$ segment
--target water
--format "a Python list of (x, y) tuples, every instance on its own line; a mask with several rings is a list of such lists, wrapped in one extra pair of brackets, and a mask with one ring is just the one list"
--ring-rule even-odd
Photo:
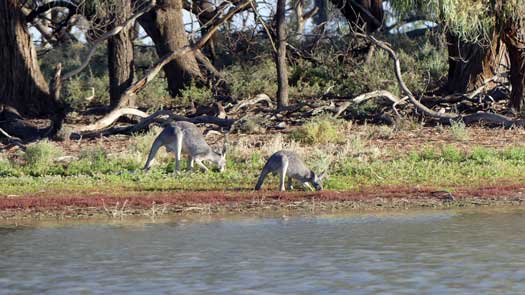
[(161, 223), (133, 222), (64, 224), (49, 226), (5, 226), (0, 229), (0, 294), (117, 294), (159, 293), (196, 294), (481, 294), (521, 294), (525, 288), (525, 210), (485, 211), (435, 211), (405, 214), (328, 216), (282, 219), (230, 219), (199, 222), (176, 220)]

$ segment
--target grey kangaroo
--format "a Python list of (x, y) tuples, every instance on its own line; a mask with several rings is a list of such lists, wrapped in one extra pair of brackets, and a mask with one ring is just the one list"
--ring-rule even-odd
[(264, 180), (268, 173), (276, 174), (280, 173), (280, 190), (285, 192), (285, 178), (288, 177), (287, 189), (292, 189), (292, 179), (295, 179), (302, 183), (303, 187), (311, 189), (310, 182), (317, 191), (322, 190), (322, 179), (326, 176), (324, 172), (317, 176), (313, 171), (309, 169), (301, 158), (295, 153), (291, 151), (278, 151), (271, 156), (267, 161), (260, 175), (257, 183), (255, 189), (259, 190), (263, 184)]
[(193, 170), (195, 162), (199, 166), (206, 172), (209, 170), (202, 162), (207, 161), (213, 162), (217, 165), (220, 172), (225, 171), (226, 161), (226, 137), (225, 137), (223, 149), (221, 153), (214, 152), (206, 142), (202, 134), (195, 124), (188, 122), (181, 121), (168, 125), (158, 136), (153, 143), (146, 163), (143, 170), (148, 170), (151, 166), (153, 160), (160, 147), (165, 146), (167, 150), (175, 153), (176, 159), (176, 173), (180, 170), (181, 153), (183, 152), (189, 156), (188, 163), (188, 169)]

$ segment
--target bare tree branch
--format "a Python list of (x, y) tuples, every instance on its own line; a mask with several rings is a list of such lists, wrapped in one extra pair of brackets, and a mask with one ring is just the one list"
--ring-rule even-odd
[(111, 30), (102, 35), (102, 36), (94, 41), (83, 63), (77, 68), (65, 74), (61, 77), (62, 81), (67, 80), (81, 72), (89, 63), (96, 50), (97, 47), (109, 38), (118, 34), (123, 30), (127, 28), (133, 24), (136, 20), (138, 18), (150, 10), (156, 5), (156, 1), (154, 0), (147, 5), (138, 12), (125, 21), (123, 24), (116, 26)]

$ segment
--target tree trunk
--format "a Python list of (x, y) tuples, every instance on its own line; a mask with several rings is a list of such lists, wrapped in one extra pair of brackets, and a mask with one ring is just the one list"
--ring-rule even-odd
[[(132, 85), (134, 74), (133, 45), (132, 43), (133, 27), (126, 30), (122, 30), (119, 34), (112, 37), (108, 40), (108, 64), (110, 89), (110, 106), (113, 108), (118, 107), (131, 106), (135, 106), (134, 96), (129, 96), (123, 97), (122, 95), (127, 88)], [(116, 0), (118, 9), (114, 12), (112, 16), (114, 20), (112, 24), (123, 24), (132, 14), (131, 0)]]
[(510, 80), (512, 86), (511, 99), (511, 106), (515, 111), (520, 112), (525, 100), (525, 94), (524, 90), (525, 82), (525, 50), (522, 48), (518, 48), (513, 46), (509, 46), (509, 55), (511, 67), (511, 71)]
[(445, 89), (447, 93), (463, 93), (471, 91), (481, 86), (488, 80), (501, 71), (506, 64), (506, 53), (505, 46), (501, 41), (498, 35), (494, 33), (490, 46), (485, 46), (478, 44), (464, 42), (449, 32), (447, 35), (449, 67), (448, 74), (448, 82)]
[(296, 25), (296, 31), (297, 35), (296, 37), (297, 39), (301, 39), (303, 37), (304, 33), (306, 20), (303, 16), (304, 12), (304, 0), (296, 0), (295, 4), (294, 5), (297, 24)]
[(508, 49), (510, 65), (510, 80), (512, 88), (510, 103), (511, 106), (515, 111), (520, 112), (522, 107), (525, 102), (525, 30), (525, 26), (520, 26), (520, 24), (516, 22), (508, 22), (503, 34), (503, 39)]
[(57, 109), (58, 105), (49, 92), (49, 87), (42, 74), (39, 66), (36, 51), (27, 29), (24, 15), (20, 9), (21, 5), (18, 0), (1, 0), (0, 6), (0, 102), (16, 109), (24, 115), (42, 115), (51, 113)]
[(280, 108), (288, 105), (288, 77), (286, 59), (286, 29), (285, 16), (286, 0), (278, 0), (277, 3), (276, 21), (277, 41), (278, 51), (277, 49), (276, 61), (278, 80), (278, 86), (277, 97), (278, 107)]
[[(189, 43), (184, 25), (182, 11), (182, 0), (159, 0), (157, 4), (159, 8), (149, 12), (139, 19), (140, 24), (151, 38), (155, 44), (156, 49), (158, 56), (163, 56), (175, 50), (189, 45)], [(197, 61), (193, 52), (188, 52), (169, 63), (163, 68), (167, 78), (169, 90), (172, 96), (176, 96), (193, 78), (202, 77)]]
[(379, 29), (382, 25), (384, 14), (384, 12), (382, 4), (383, 0), (355, 0), (351, 1), (345, 0), (330, 0), (341, 12), (351, 25), (356, 29), (364, 28), (369, 33), (374, 32)]
[(315, 31), (319, 33), (323, 33), (325, 31), (326, 23), (328, 20), (328, 5), (327, 0), (315, 0), (314, 3), (318, 10), (317, 14), (314, 17), (314, 22), (316, 26)]
[[(201, 26), (209, 26), (211, 21), (216, 17), (218, 13), (217, 8), (213, 2), (209, 0), (199, 0), (193, 2), (197, 7), (196, 11), (195, 11)], [(207, 43), (205, 48), (206, 48), (213, 63), (217, 58), (217, 56), (215, 48), (216, 40), (218, 40), (218, 33), (217, 31)], [(202, 35), (206, 34), (208, 30), (205, 28), (203, 28), (201, 33)]]
[[(503, 10), (508, 1), (502, 0), (496, 0), (493, 3), (496, 21), (495, 30), (499, 35), (500, 40), (506, 44), (510, 66), (510, 81), (512, 88), (509, 106), (516, 112), (520, 112), (525, 100), (524, 96), (525, 94), (524, 88), (525, 86), (525, 21), (515, 19)], [(517, 2), (513, 5), (522, 5)]]

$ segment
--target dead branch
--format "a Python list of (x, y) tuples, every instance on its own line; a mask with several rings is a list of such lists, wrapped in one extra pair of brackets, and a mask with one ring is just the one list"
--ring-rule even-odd
[(362, 94), (357, 96), (353, 99), (352, 100), (353, 103), (359, 104), (371, 98), (384, 97), (388, 99), (393, 103), (397, 104), (401, 103), (401, 99), (400, 99), (389, 91), (381, 90), (377, 90), (379, 91), (374, 91)]
[(94, 41), (85, 59), (81, 65), (77, 68), (63, 75), (60, 80), (64, 81), (67, 80), (79, 73), (88, 65), (98, 46), (104, 42), (111, 37), (117, 35), (123, 30), (134, 24), (135, 21), (141, 16), (146, 13), (153, 8), (156, 4), (156, 0), (152, 0), (151, 2), (138, 12), (126, 20), (123, 24), (116, 26), (111, 30), (102, 35), (102, 36)]
[(239, 111), (242, 108), (257, 104), (261, 102), (266, 102), (270, 108), (273, 108), (273, 104), (271, 98), (267, 95), (263, 93), (256, 95), (254, 98), (241, 101), (231, 109), (231, 112), (235, 113)]
[(379, 91), (374, 91), (362, 94), (357, 96), (350, 101), (346, 102), (335, 108), (332, 111), (336, 113), (334, 116), (336, 118), (340, 116), (350, 105), (355, 104), (359, 104), (371, 98), (384, 97), (388, 99), (395, 105), (402, 104), (404, 99), (400, 99), (396, 96), (388, 91), (382, 90), (377, 90)]
[(24, 150), (26, 149), (26, 147), (23, 143), (21, 139), (16, 137), (12, 136), (5, 131), (1, 128), (0, 129), (0, 133), (8, 139), (8, 143), (0, 149), (5, 150), (6, 150), (11, 148), (15, 146), (17, 146)]
[(477, 113), (468, 115), (462, 117), (463, 122), (467, 125), (483, 122), (495, 124), (506, 128), (517, 127), (525, 127), (525, 120), (521, 119), (515, 120), (510, 119), (505, 116), (493, 113), (479, 112), (481, 113)]
[(395, 73), (400, 89), (407, 95), (412, 104), (419, 110), (423, 113), (435, 118), (444, 119), (458, 119), (459, 115), (455, 114), (441, 113), (434, 111), (428, 108), (424, 105), (418, 101), (406, 85), (402, 77), (400, 62), (398, 57), (394, 50), (390, 46), (390, 45), (382, 41), (377, 40), (376, 38), (370, 35), (356, 32), (357, 33), (353, 33), (358, 37), (364, 38), (370, 41), (377, 46), (382, 49), (386, 51), (394, 61)]
[(123, 134), (130, 135), (141, 131), (148, 128), (153, 123), (159, 123), (162, 125), (168, 124), (172, 121), (185, 121), (197, 124), (212, 124), (229, 129), (234, 124), (235, 120), (229, 119), (223, 119), (212, 116), (199, 116), (190, 118), (183, 116), (175, 115), (169, 110), (160, 110), (144, 118), (137, 124), (126, 126), (121, 126), (100, 130), (95, 129), (82, 132), (78, 131), (71, 134), (70, 139), (76, 140), (81, 139), (96, 138), (119, 134)]
[(137, 109), (131, 108), (119, 108), (121, 109), (116, 109), (112, 111), (101, 119), (92, 124), (79, 128), (77, 132), (84, 132), (88, 131), (99, 130), (108, 127), (121, 117), (127, 115), (132, 115), (144, 118), (148, 117), (148, 114), (144, 112)]

